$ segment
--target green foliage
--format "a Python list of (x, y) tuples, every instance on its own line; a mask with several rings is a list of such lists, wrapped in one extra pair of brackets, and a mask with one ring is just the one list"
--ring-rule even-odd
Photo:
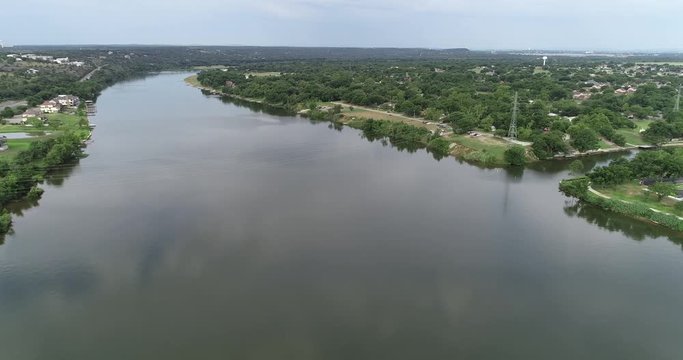
[(5, 234), (9, 232), (11, 230), (12, 222), (11, 214), (6, 210), (2, 210), (2, 212), (0, 212), (0, 234)]
[(582, 161), (577, 159), (577, 160), (572, 161), (569, 166), (569, 168), (572, 174), (579, 174), (583, 172), (584, 172), (584, 165)]
[(651, 210), (646, 204), (633, 202), (629, 202), (613, 199), (607, 199), (593, 194), (588, 191), (588, 187), (590, 182), (586, 177), (581, 177), (574, 179), (564, 180), (560, 182), (560, 190), (568, 196), (574, 197), (605, 210), (649, 220), (677, 231), (683, 231), (683, 221), (674, 215), (661, 213)]
[(484, 149), (481, 150), (474, 151), (466, 154), (463, 157), (464, 160), (488, 166), (492, 166), (496, 164), (496, 155)]
[(1, 112), (0, 110), (0, 118), (10, 118), (14, 116), (15, 114), (14, 110), (13, 109), (9, 107), (5, 107)]
[(579, 178), (563, 180), (560, 183), (559, 188), (565, 195), (581, 199), (587, 195), (590, 181), (587, 177), (579, 177)]
[(589, 150), (599, 149), (599, 139), (595, 131), (588, 127), (580, 125), (573, 125), (567, 130), (571, 137), (571, 145), (576, 149), (581, 152), (585, 152)]
[(516, 166), (524, 166), (526, 163), (526, 149), (522, 146), (516, 145), (509, 148), (505, 151), (504, 156), (505, 161), (511, 165)]
[(561, 132), (563, 133), (567, 131), (571, 125), (571, 122), (565, 119), (560, 119), (553, 121), (550, 128), (551, 130)]
[(677, 186), (673, 183), (665, 182), (658, 182), (651, 185), (650, 184), (649, 189), (657, 195), (658, 200), (662, 200), (664, 197), (676, 194), (677, 190)]
[[(0, 162), (0, 195), (0, 207), (5, 208), (10, 202), (19, 200), (25, 197), (31, 200), (37, 200), (44, 191), (35, 184), (43, 178), (46, 173), (66, 163), (75, 161), (81, 154), (81, 141), (75, 134), (65, 134), (56, 138), (51, 138), (32, 142), (27, 150), (20, 152), (11, 163), (4, 161)], [(7, 233), (11, 225), (10, 213), (4, 212), (0, 216), (0, 233)]]
[(447, 140), (439, 137), (433, 139), (428, 143), (427, 148), (429, 151), (438, 156), (447, 156), (450, 151), (450, 147), (451, 143)]
[(633, 178), (633, 173), (628, 161), (624, 159), (618, 159), (604, 167), (599, 167), (587, 174), (588, 178), (594, 183), (598, 185), (616, 185), (625, 183), (629, 181)]
[(569, 149), (563, 138), (562, 133), (555, 131), (550, 131), (550, 132), (539, 134), (533, 138), (532, 150), (539, 159), (546, 159), (551, 157), (558, 153), (567, 153)]
[(675, 130), (672, 125), (662, 121), (658, 121), (652, 123), (645, 131), (641, 133), (642, 138), (649, 143), (655, 145), (660, 145), (666, 142), (671, 140), (674, 136)]
[(442, 138), (433, 136), (431, 132), (425, 128), (417, 127), (403, 123), (384, 120), (378, 120), (370, 119), (368, 120), (357, 120), (347, 125), (358, 128), (362, 131), (364, 137), (370, 141), (388, 139), (391, 144), (400, 150), (406, 150), (410, 152), (414, 152), (419, 149), (425, 148), (430, 152), (434, 154), (437, 159), (448, 154), (450, 143), (446, 140)]
[(27, 197), (28, 200), (35, 201), (41, 198), (42, 195), (44, 191), (43, 189), (36, 186), (33, 186), (29, 191), (26, 197)]
[(683, 176), (683, 150), (679, 149), (673, 150), (644, 151), (637, 154), (635, 158), (631, 161), (629, 165), (633, 173), (636, 178), (651, 178), (655, 179), (676, 178)]

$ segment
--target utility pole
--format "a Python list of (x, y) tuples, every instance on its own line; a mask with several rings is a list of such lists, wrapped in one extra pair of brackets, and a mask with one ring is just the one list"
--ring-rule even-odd
[(518, 92), (515, 92), (514, 99), (514, 103), (513, 108), (512, 117), (508, 134), (508, 137), (513, 139), (517, 139), (518, 135), (517, 127), (518, 105)]

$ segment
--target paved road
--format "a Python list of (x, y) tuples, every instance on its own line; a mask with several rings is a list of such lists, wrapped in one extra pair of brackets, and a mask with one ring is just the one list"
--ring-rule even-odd
[(86, 75), (82, 78), (81, 77), (80, 82), (82, 82), (88, 80), (98, 71), (103, 67), (99, 66), (101, 67), (98, 67)]

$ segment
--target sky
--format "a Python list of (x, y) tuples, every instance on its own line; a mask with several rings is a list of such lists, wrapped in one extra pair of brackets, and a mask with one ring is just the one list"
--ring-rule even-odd
[(0, 24), (0, 38), (5, 44), (26, 45), (95, 44), (240, 45), (275, 46), (327, 46), (453, 48), (464, 47), (477, 50), (502, 49), (591, 50), (683, 50), (679, 35), (683, 33), (683, 0), (267, 0), (23, 0), (19, 1), (3, 0), (0, 10), (4, 15)]

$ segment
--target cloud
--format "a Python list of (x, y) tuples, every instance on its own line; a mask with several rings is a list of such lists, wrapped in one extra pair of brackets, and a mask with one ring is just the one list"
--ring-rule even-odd
[[(3, 11), (12, 15), (0, 22), (0, 32), (5, 42), (31, 44), (128, 43), (286, 45), (309, 46), (402, 46), (496, 48), (640, 48), (681, 48), (674, 35), (683, 32), (683, 25), (676, 16), (683, 11), (683, 0), (363, 0), (45, 0), (22, 0), (3, 4)], [(41, 18), (39, 22), (26, 27), (26, 18)]]

